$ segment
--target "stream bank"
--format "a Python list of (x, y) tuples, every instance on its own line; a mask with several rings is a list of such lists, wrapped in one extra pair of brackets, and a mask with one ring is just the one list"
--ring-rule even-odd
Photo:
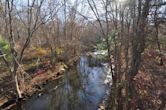
[(93, 57), (83, 56), (82, 55), (78, 61), (77, 61), (76, 65), (69, 68), (65, 71), (63, 76), (59, 80), (55, 80), (50, 82), (46, 85), (44, 86), (43, 91), (39, 93), (34, 95), (28, 99), (24, 101), (20, 101), (12, 110), (79, 110), (98, 110), (99, 106), (106, 97), (110, 89), (109, 90), (110, 85), (105, 83), (106, 78), (109, 72), (107, 71), (109, 70), (108, 66), (106, 66), (105, 62), (100, 61), (96, 64), (97, 59)]
[[(39, 69), (35, 71), (32, 75), (30, 75), (28, 79), (26, 79), (25, 83), (22, 89), (23, 94), (23, 99), (20, 100), (26, 100), (34, 94), (38, 93), (42, 91), (43, 91), (44, 86), (48, 84), (50, 82), (62, 78), (64, 72), (67, 68), (67, 66), (63, 63), (57, 63), (53, 66), (48, 68), (43, 69)], [(12, 80), (7, 82), (10, 82), (6, 84), (5, 82), (5, 87), (0, 89), (2, 90), (0, 91), (2, 95), (0, 97), (0, 109), (6, 110), (10, 109), (15, 106), (16, 106), (17, 98), (15, 92), (15, 88), (13, 88), (14, 82)], [(51, 66), (50, 64), (49, 66)]]

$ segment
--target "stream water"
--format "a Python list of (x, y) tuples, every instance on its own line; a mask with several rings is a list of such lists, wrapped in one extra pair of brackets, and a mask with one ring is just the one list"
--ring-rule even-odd
[(98, 110), (98, 106), (107, 95), (108, 89), (108, 84), (104, 83), (107, 78), (108, 73), (108, 66), (104, 65), (101, 65), (102, 61), (97, 63), (98, 60), (94, 58), (85, 56), (82, 56), (75, 67), (71, 68), (65, 73), (63, 78), (57, 81), (53, 81), (47, 85), (46, 85), (44, 89), (44, 93), (35, 95), (29, 99), (17, 105), (17, 108), (14, 110)]

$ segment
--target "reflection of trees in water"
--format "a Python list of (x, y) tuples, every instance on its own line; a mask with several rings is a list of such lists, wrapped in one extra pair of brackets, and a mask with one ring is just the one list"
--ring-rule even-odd
[(13, 110), (26, 110), (26, 108), (24, 106), (23, 101), (18, 101), (16, 105), (16, 109)]
[[(64, 75), (64, 77), (58, 80), (50, 82), (45, 88), (44, 91), (44, 97), (38, 97), (40, 98), (35, 97), (30, 100), (28, 104), (26, 103), (25, 105), (21, 103), (21, 105), (19, 108), (22, 110), (25, 108), (28, 110), (36, 110), (36, 105), (37, 107), (39, 106), (40, 110), (41, 110), (41, 107), (40, 106), (45, 107), (43, 110), (47, 108), (47, 110), (95, 110), (98, 104), (100, 99), (99, 97), (101, 90), (97, 88), (102, 86), (98, 85), (103, 83), (100, 82), (100, 78), (99, 78), (102, 72), (103, 71), (101, 67), (90, 67), (89, 64), (89, 59), (88, 59), (85, 57), (83, 57), (80, 61), (77, 66), (73, 67), (66, 71), (66, 72)], [(29, 104), (31, 106), (32, 103), (36, 103), (30, 107), (29, 108)], [(41, 104), (45, 104), (44, 105), (40, 105), (40, 103), (41, 101)], [(48, 99), (45, 98), (47, 97)], [(99, 92), (99, 96), (98, 94)]]
[(51, 101), (50, 110), (79, 110), (86, 110), (88, 104), (92, 104), (92, 101), (89, 100), (88, 95), (89, 94), (85, 89), (84, 84), (85, 86), (85, 79), (87, 79), (86, 82), (88, 82), (88, 77), (87, 75), (83, 75), (78, 73), (76, 68), (74, 67), (69, 70), (69, 71), (65, 73), (63, 81), (63, 85), (60, 87), (54, 92), (53, 92)]

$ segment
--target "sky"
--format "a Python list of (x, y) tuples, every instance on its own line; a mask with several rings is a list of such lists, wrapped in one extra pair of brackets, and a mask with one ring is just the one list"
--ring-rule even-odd
[[(67, 8), (68, 8), (75, 5), (76, 7), (77, 9), (76, 10), (83, 15), (88, 17), (90, 21), (91, 20), (97, 19), (96, 18), (94, 14), (90, 8), (87, 2), (87, 0), (65, 0), (68, 2), (67, 4)], [(97, 9), (100, 15), (101, 14), (105, 12), (103, 9), (103, 4), (102, 0), (94, 0), (96, 5), (97, 5)], [(16, 5), (17, 5), (18, 10), (21, 7), (26, 7), (27, 5), (27, 1), (29, 0), (14, 0)], [(47, 9), (48, 7), (46, 6), (48, 6), (47, 2), (51, 1), (55, 3), (56, 4), (58, 2), (62, 5), (64, 1), (64, 0), (44, 0), (47, 1), (44, 5)], [(58, 14), (61, 19), (63, 20), (64, 18), (64, 7), (62, 7)], [(127, 0), (117, 0), (119, 4), (122, 4), (123, 5)], [(166, 10), (166, 6), (164, 6), (159, 10)], [(32, 2), (32, 0), (29, 1)], [(77, 5), (74, 4), (76, 4), (77, 1)], [(39, 1), (41, 0), (37, 0)], [(163, 0), (165, 1), (166, 1), (166, 0)]]

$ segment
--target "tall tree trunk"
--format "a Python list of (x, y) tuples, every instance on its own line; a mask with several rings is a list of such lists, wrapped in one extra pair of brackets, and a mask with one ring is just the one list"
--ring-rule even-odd
[(128, 87), (129, 99), (129, 103), (128, 108), (129, 110), (134, 109), (132, 110), (136, 109), (135, 106), (135, 98), (133, 97), (137, 96), (134, 94), (136, 93), (133, 79), (135, 79), (133, 78), (137, 75), (141, 62), (141, 55), (144, 50), (145, 46), (146, 33), (147, 17), (149, 12), (150, 4), (151, 0), (147, 0), (143, 5), (143, 8), (142, 5), (143, 1), (141, 0), (138, 3), (138, 10), (137, 25), (135, 26), (134, 27), (132, 43), (132, 53), (131, 68), (128, 74)]
[(18, 62), (16, 61), (17, 59), (17, 53), (15, 49), (15, 43), (13, 34), (12, 19), (13, 4), (13, 0), (11, 1), (7, 0), (8, 8), (9, 23), (9, 36), (10, 50), (12, 57), (12, 66), (11, 70), (12, 76), (15, 82), (17, 92), (18, 96), (18, 98), (22, 98), (21, 91), (19, 87), (18, 79), (17, 72), (18, 66)]

